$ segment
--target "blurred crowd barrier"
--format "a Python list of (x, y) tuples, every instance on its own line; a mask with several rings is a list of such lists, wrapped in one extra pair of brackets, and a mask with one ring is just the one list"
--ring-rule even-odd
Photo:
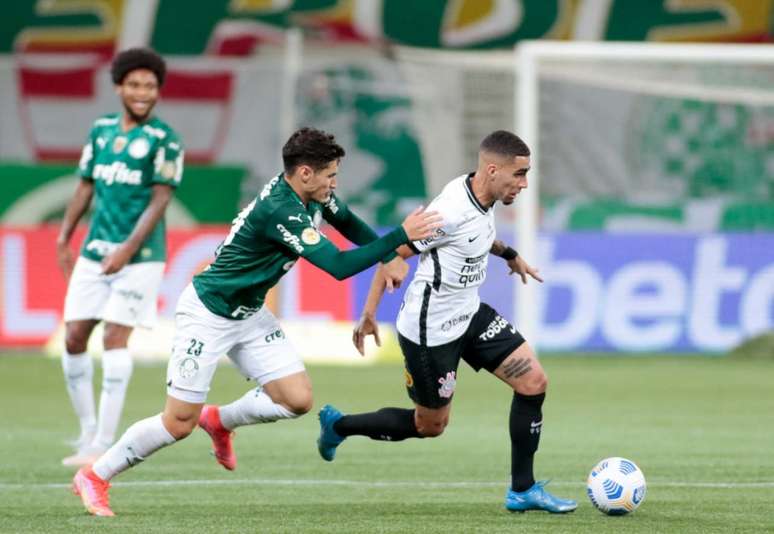
[[(544, 234), (539, 241), (540, 256), (534, 260), (546, 282), (540, 286), (538, 307), (533, 311), (539, 319), (538, 348), (559, 351), (643, 351), (724, 352), (751, 336), (772, 329), (774, 300), (774, 236), (767, 234), (664, 235), (660, 234), (612, 235), (606, 232)], [(62, 275), (55, 270), (55, 226), (45, 225), (34, 227), (0, 227), (0, 346), (41, 346), (57, 333), (66, 286)], [(372, 269), (340, 283), (302, 260), (283, 279), (270, 305), (283, 321), (306, 324), (348, 323), (358, 318), (370, 285)], [(178, 296), (193, 275), (213, 260), (213, 252), (227, 233), (227, 226), (170, 230), (167, 271), (160, 291), (160, 318), (170, 323)], [(503, 261), (491, 258), (481, 298), (509, 317), (514, 317), (513, 286), (519, 280), (509, 275)], [(404, 288), (384, 297), (377, 319), (388, 324), (395, 320)], [(347, 242), (330, 228), (325, 233), (343, 248)], [(82, 230), (74, 241), (83, 238)], [(509, 233), (501, 232), (507, 242)]]

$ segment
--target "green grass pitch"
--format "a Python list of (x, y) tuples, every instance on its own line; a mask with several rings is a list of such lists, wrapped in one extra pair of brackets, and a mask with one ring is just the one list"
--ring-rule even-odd
[[(209, 454), (209, 440), (201, 431), (115, 479), (111, 495), (115, 518), (89, 517), (68, 489), (72, 472), (59, 464), (70, 451), (64, 442), (76, 434), (76, 423), (67, 399), (58, 361), (35, 356), (6, 354), (0, 357), (0, 532), (120, 532), (415, 533), (578, 532), (641, 533), (774, 532), (774, 362), (692, 357), (543, 357), (551, 385), (544, 409), (544, 431), (536, 463), (537, 477), (551, 479), (550, 490), (580, 502), (577, 512), (560, 517), (538, 512), (511, 515), (502, 508), (509, 468), (508, 411), (511, 397), (507, 387), (485, 372), (477, 374), (462, 366), (449, 427), (441, 438), (390, 443), (351, 438), (341, 446), (334, 463), (324, 463), (316, 453), (317, 408), (328, 401), (346, 412), (371, 410), (383, 406), (408, 406), (401, 367), (392, 364), (363, 368), (313, 366), (309, 369), (315, 388), (315, 412), (300, 419), (240, 429), (235, 441), (239, 462), (236, 472), (225, 472)], [(633, 515), (607, 518), (594, 509), (585, 495), (585, 475), (598, 460), (608, 456), (624, 456), (637, 462), (646, 475), (649, 490), (642, 506)], [(164, 367), (136, 367), (121, 428), (161, 410), (164, 397)], [(229, 366), (219, 368), (209, 401), (223, 403), (242, 395), (249, 385)]]

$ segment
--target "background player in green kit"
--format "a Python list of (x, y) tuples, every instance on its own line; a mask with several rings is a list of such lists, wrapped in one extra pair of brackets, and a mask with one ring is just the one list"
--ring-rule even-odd
[[(167, 372), (167, 400), (163, 413), (135, 423), (93, 466), (80, 469), (73, 481), (74, 491), (80, 495), (87, 510), (94, 515), (113, 516), (108, 500), (109, 480), (161, 448), (187, 437), (198, 424), (211, 435), (217, 461), (230, 470), (237, 466), (231, 439), (235, 427), (298, 417), (312, 409), (312, 387), (302, 361), (285, 336), (276, 318), (263, 306), (267, 292), (302, 257), (340, 280), (347, 278), (382, 260), (389, 262), (383, 267), (397, 283), (408, 273), (404, 263), (394, 252), (400, 245), (430, 237), (441, 221), (434, 212), (415, 211), (397, 228), (380, 238), (334, 195), (339, 162), (345, 153), (330, 134), (306, 127), (293, 134), (283, 148), (284, 172), (272, 179), (233, 221), (231, 231), (219, 248), (215, 261), (184, 290), (177, 305), (175, 341)], [(225, 352), (243, 374), (260, 385), (233, 403), (220, 407), (204, 404), (218, 359)], [(323, 218), (360, 248), (341, 253), (319, 230)]]
[[(166, 252), (164, 214), (174, 190), (180, 183), (183, 169), (183, 149), (175, 132), (165, 123), (151, 115), (165, 77), (165, 63), (159, 55), (149, 49), (130, 49), (117, 54), (111, 66), (111, 75), (124, 112), (100, 117), (95, 121), (83, 150), (79, 168), (81, 179), (74, 196), (68, 206), (57, 242), (58, 262), (69, 282), (64, 311), (66, 335), (62, 364), (68, 392), (81, 425), (76, 454), (62, 460), (65, 465), (85, 465), (92, 462), (113, 443), (133, 365), (126, 345), (134, 326), (151, 327), (155, 324), (157, 293), (163, 274)], [(98, 321), (104, 321), (103, 381), (98, 418), (95, 412), (92, 384), (93, 364), (86, 351), (89, 338)], [(94, 196), (96, 200), (92, 221), (78, 259), (74, 264), (69, 243), (77, 224), (89, 207)]]

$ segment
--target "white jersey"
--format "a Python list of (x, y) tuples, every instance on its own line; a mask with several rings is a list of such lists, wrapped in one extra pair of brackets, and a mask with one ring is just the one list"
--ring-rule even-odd
[(464, 334), (473, 316), (478, 310), (480, 303), (478, 289), (485, 281), (489, 255), (495, 236), (494, 210), (481, 205), (473, 193), (471, 186), (472, 173), (452, 180), (428, 206), (428, 211), (438, 211), (443, 218), (443, 226), (437, 230), (434, 236), (426, 240), (413, 242), (409, 246), (416, 252), (421, 254), (417, 270), (405, 294), (397, 320), (397, 329), (402, 336), (419, 345), (436, 346), (451, 342)]

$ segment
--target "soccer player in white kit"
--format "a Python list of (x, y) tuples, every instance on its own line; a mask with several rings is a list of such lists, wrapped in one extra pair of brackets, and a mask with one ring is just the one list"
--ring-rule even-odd
[[(406, 387), (415, 409), (383, 408), (375, 412), (347, 416), (328, 404), (320, 412), (319, 454), (327, 461), (332, 461), (338, 446), (349, 436), (362, 435), (375, 440), (400, 441), (409, 438), (438, 437), (448, 424), (452, 398), (457, 386), (457, 367), (461, 358), (477, 371), (484, 368), (511, 387), (514, 393), (510, 408), (509, 427), (511, 442), (511, 483), (506, 492), (505, 506), (509, 511), (545, 510), (554, 513), (571, 512), (578, 506), (575, 501), (558, 498), (546, 491), (544, 481), (536, 482), (533, 475), (533, 461), (542, 429), (542, 406), (547, 385), (546, 375), (533, 350), (509, 322), (479, 298), (478, 289), (485, 280), (489, 255), (493, 254), (506, 260), (511, 271), (519, 274), (525, 284), (528, 275), (538, 281), (543, 279), (514, 250), (495, 238), (494, 206), (499, 201), (511, 205), (520, 191), (526, 187), (530, 160), (530, 150), (518, 136), (506, 131), (496, 131), (485, 138), (480, 145), (477, 171), (452, 180), (428, 207), (442, 215), (444, 223), (432, 238), (403, 245), (398, 251), (404, 258), (420, 253), (419, 265), (404, 298), (397, 320), (399, 341), (405, 360)], [(379, 340), (375, 313), (385, 287), (384, 278), (376, 273), (361, 319), (353, 333), (353, 341), (362, 354), (365, 336), (372, 334)]]
[[(68, 281), (64, 310), (65, 342), (62, 363), (67, 389), (81, 428), (75, 454), (62, 460), (63, 465), (80, 466), (91, 463), (113, 443), (133, 367), (132, 358), (127, 348), (129, 336), (136, 326), (151, 328), (156, 320), (157, 293), (162, 279), (166, 254), (164, 212), (183, 176), (183, 149), (176, 133), (164, 122), (152, 115), (166, 71), (164, 60), (152, 50), (134, 48), (119, 53), (112, 62), (111, 75), (124, 112), (105, 115), (95, 121), (83, 150), (79, 168), (81, 179), (66, 211), (57, 242), (58, 262)], [(92, 383), (93, 369), (92, 359), (86, 352), (91, 332), (100, 321), (104, 322), (103, 380), (98, 413), (95, 408)], [(96, 202), (89, 230), (77, 261), (73, 261), (69, 243), (79, 221), (86, 212), (95, 196)]]

